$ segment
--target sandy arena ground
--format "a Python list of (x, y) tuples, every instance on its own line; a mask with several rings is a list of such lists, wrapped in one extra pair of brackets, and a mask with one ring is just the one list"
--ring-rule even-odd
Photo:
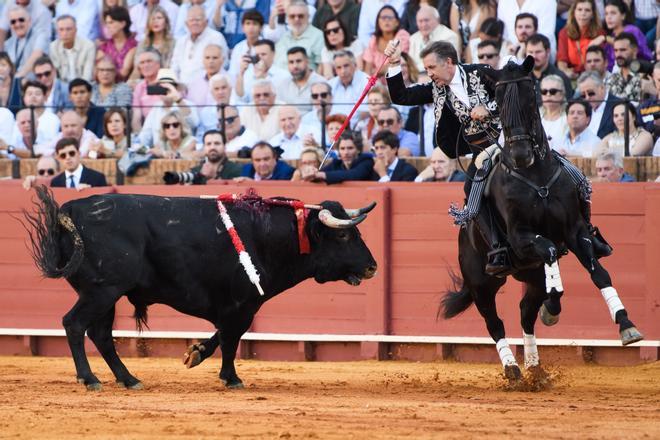
[(388, 362), (308, 363), (237, 361), (237, 370), (247, 387), (242, 390), (226, 390), (217, 377), (220, 359), (211, 359), (191, 370), (186, 370), (179, 359), (125, 358), (126, 365), (146, 385), (143, 391), (128, 391), (117, 387), (107, 367), (99, 357), (91, 358), (92, 367), (105, 386), (101, 392), (89, 392), (75, 382), (73, 363), (69, 358), (22, 357), (0, 357), (0, 438), (41, 439), (96, 438), (152, 439), (169, 438), (332, 438), (336, 439), (441, 438), (569, 438), (592, 439), (615, 438), (660, 438), (660, 362), (632, 367), (564, 366), (551, 369), (554, 379), (552, 388), (541, 392), (507, 391), (498, 366), (489, 364)]

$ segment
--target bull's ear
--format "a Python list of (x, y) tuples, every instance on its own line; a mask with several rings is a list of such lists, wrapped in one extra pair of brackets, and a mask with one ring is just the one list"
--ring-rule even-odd
[(532, 70), (534, 66), (534, 58), (531, 56), (527, 56), (524, 61), (522, 65), (523, 68), (525, 72), (525, 74), (529, 74)]

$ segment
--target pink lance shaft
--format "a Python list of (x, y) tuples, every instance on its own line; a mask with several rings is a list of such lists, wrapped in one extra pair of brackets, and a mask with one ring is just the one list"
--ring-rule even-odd
[[(378, 74), (382, 69), (389, 58), (389, 56), (383, 60), (380, 66), (369, 79), (368, 82), (363, 91), (362, 94), (346, 119), (335, 136), (332, 143), (328, 149), (318, 169), (320, 170), (323, 166), (333, 148), (338, 141), (341, 135), (350, 122), (352, 117), (359, 107), (371, 88), (374, 86), (378, 78)], [(396, 40), (396, 45), (398, 45), (400, 41)]]

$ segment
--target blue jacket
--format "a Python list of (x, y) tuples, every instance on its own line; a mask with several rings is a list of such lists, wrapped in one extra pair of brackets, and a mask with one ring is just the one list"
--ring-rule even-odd
[[(290, 180), (295, 170), (285, 162), (278, 160), (272, 175), (269, 180)], [(254, 178), (255, 174), (255, 170), (253, 165), (250, 163), (244, 165), (242, 171), (241, 176), (245, 177)]]
[(373, 158), (370, 154), (360, 153), (353, 161), (349, 169), (346, 169), (341, 159), (335, 159), (321, 170), (326, 173), (326, 182), (329, 184), (339, 183), (345, 181), (370, 181), (373, 170), (374, 162)]

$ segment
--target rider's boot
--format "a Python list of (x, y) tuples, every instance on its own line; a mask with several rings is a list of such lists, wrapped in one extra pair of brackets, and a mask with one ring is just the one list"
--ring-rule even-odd
[(612, 254), (613, 249), (600, 233), (599, 229), (591, 224), (591, 203), (587, 201), (581, 200), (580, 202), (582, 214), (587, 224), (591, 238), (594, 255), (597, 258), (606, 257)]
[(508, 275), (512, 272), (512, 268), (509, 257), (508, 250), (500, 236), (498, 229), (495, 225), (490, 214), (489, 207), (484, 202), (481, 211), (476, 218), (480, 230), (484, 239), (491, 249), (487, 254), (488, 260), (485, 269), (485, 273), (492, 276), (500, 277), (504, 277)]

